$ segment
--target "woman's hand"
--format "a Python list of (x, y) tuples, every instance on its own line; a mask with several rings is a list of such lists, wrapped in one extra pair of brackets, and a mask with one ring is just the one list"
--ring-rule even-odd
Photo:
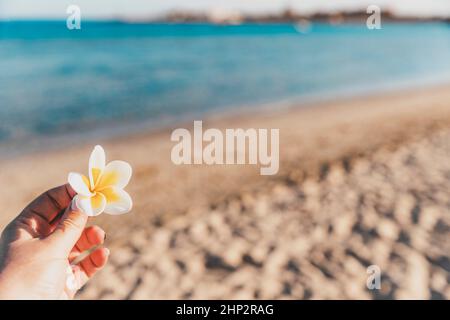
[[(72, 201), (75, 193), (69, 185), (64, 185), (45, 192), (26, 207), (5, 229), (0, 240), (0, 299), (71, 299), (80, 288), (98, 271), (103, 268), (107, 261), (109, 253), (108, 249), (101, 247), (93, 248), (103, 244), (105, 237), (105, 232), (97, 226), (86, 227), (88, 217), (77, 209)], [(78, 263), (79, 255), (88, 250), (93, 250), (86, 258)]]

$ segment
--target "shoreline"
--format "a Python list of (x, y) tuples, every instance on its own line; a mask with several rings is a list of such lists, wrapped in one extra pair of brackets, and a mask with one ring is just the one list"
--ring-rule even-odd
[(407, 94), (416, 90), (431, 90), (450, 86), (450, 77), (431, 77), (417, 81), (400, 80), (393, 84), (373, 88), (363, 87), (351, 89), (335, 89), (322, 94), (317, 92), (296, 97), (292, 97), (270, 102), (266, 102), (258, 104), (245, 104), (219, 108), (212, 108), (207, 111), (184, 115), (180, 117), (169, 115), (164, 116), (159, 119), (131, 120), (121, 124), (116, 120), (111, 121), (97, 129), (92, 128), (81, 128), (77, 131), (88, 129), (84, 132), (65, 134), (54, 133), (49, 136), (43, 135), (31, 140), (27, 137), (10, 141), (8, 140), (0, 143), (0, 161), (7, 161), (16, 158), (46, 152), (53, 152), (67, 146), (74, 148), (88, 144), (92, 140), (110, 140), (138, 136), (142, 134), (148, 135), (162, 133), (201, 118), (207, 121), (231, 121), (235, 119), (253, 117), (254, 113), (277, 114), (292, 110), (296, 111), (318, 107), (338, 101), (342, 102), (365, 99), (370, 99), (381, 96), (387, 96), (399, 94)]
[[(445, 104), (450, 98), (446, 85), (431, 88), (407, 90), (380, 95), (376, 94), (363, 97), (342, 99), (276, 110), (266, 110), (260, 114), (233, 115), (212, 117), (203, 121), (205, 129), (209, 127), (222, 128), (280, 128), (280, 171), (275, 177), (260, 177), (257, 166), (174, 166), (170, 160), (170, 151), (173, 144), (170, 140), (171, 127), (106, 139), (99, 139), (92, 143), (85, 143), (58, 150), (41, 151), (11, 159), (0, 160), (0, 164), (4, 169), (0, 176), (0, 185), (9, 187), (0, 196), (1, 212), (7, 212), (0, 221), (0, 228), (4, 227), (6, 221), (34, 197), (49, 188), (66, 182), (67, 173), (71, 171), (86, 172), (88, 156), (94, 144), (104, 144), (108, 160), (125, 159), (131, 163), (134, 169), (134, 175), (130, 189), (135, 201), (135, 214), (111, 219), (100, 218), (110, 229), (117, 220), (132, 224), (146, 216), (153, 221), (162, 221), (198, 206), (208, 206), (212, 203), (219, 202), (228, 196), (260, 186), (269, 185), (274, 181), (292, 176), (307, 176), (318, 175), (332, 161), (350, 161), (356, 157), (362, 157), (384, 146), (392, 148), (450, 125), (450, 107)], [(187, 121), (176, 126), (192, 129), (193, 121)], [(118, 240), (121, 236), (117, 232), (114, 240)]]

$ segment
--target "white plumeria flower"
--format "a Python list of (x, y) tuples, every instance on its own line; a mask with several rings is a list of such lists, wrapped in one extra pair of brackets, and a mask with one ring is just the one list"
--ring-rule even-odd
[(132, 200), (129, 194), (123, 190), (129, 182), (132, 174), (132, 168), (127, 162), (121, 161), (115, 161), (105, 164), (105, 151), (101, 146), (97, 145), (92, 152), (89, 159), (89, 179), (82, 174), (70, 172), (68, 176), (68, 182), (77, 194), (74, 199), (76, 206), (89, 216), (97, 216), (103, 212), (113, 215), (118, 215), (128, 213), (132, 207)]

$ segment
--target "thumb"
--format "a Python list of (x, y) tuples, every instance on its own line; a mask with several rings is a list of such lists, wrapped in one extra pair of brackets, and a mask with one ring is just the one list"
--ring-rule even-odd
[(88, 218), (88, 216), (77, 207), (75, 197), (67, 208), (52, 235), (50, 235), (52, 241), (54, 241), (61, 245), (63, 249), (69, 253), (75, 245), (82, 233), (86, 225)]

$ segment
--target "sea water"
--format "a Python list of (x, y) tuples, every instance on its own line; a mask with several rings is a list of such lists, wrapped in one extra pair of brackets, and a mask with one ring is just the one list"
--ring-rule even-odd
[(182, 119), (201, 119), (202, 115), (268, 108), (279, 108), (282, 102), (300, 102), (307, 99), (359, 94), (415, 85), (444, 82), (450, 80), (450, 27), (443, 23), (384, 24), (382, 30), (368, 30), (365, 25), (350, 24), (344, 25), (313, 24), (306, 30), (301, 30), (294, 24), (249, 24), (226, 26), (203, 24), (135, 24), (116, 22), (82, 22), (82, 30), (68, 30), (65, 21), (2, 21), (0, 25), (0, 144), (14, 145), (40, 138), (53, 138), (117, 128), (143, 128), (156, 127)]

